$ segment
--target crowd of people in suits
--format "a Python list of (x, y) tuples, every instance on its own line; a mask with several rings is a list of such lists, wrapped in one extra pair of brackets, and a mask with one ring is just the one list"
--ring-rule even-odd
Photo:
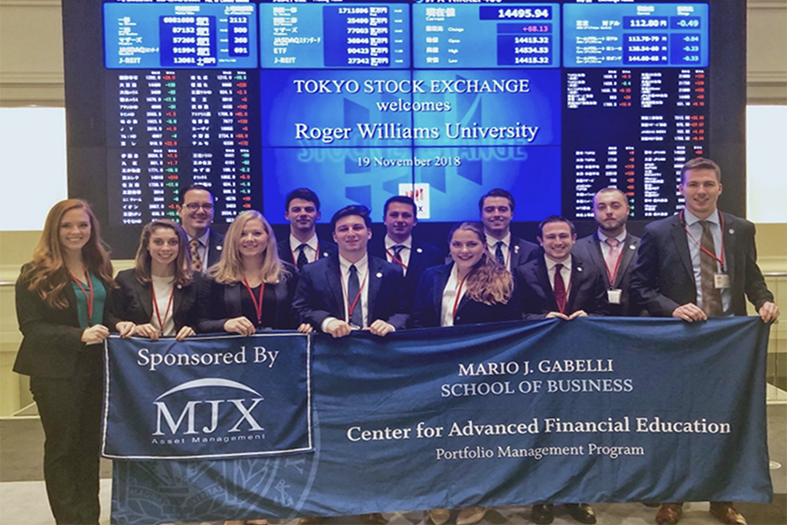
[[(397, 330), (543, 318), (573, 319), (587, 315), (672, 316), (691, 322), (724, 315), (745, 315), (747, 297), (765, 323), (774, 321), (780, 313), (756, 263), (753, 224), (717, 210), (716, 204), (722, 189), (720, 168), (709, 159), (693, 159), (682, 168), (680, 189), (686, 208), (678, 215), (649, 224), (641, 240), (627, 232), (628, 197), (616, 188), (601, 189), (592, 200), (597, 232), (578, 241), (573, 223), (559, 215), (545, 218), (539, 226), (538, 245), (511, 235), (515, 199), (504, 189), (492, 189), (479, 200), (480, 222), (461, 222), (450, 231), (447, 251), (414, 239), (412, 232), (417, 223), (417, 206), (409, 196), (392, 196), (382, 210), (386, 237), (372, 240), (371, 218), (365, 206), (350, 205), (334, 213), (330, 225), (333, 243), (317, 237), (315, 226), (320, 217), (320, 200), (313, 191), (300, 187), (287, 196), (284, 216), (290, 224), (290, 235), (277, 243), (273, 229), (262, 213), (250, 210), (237, 215), (224, 236), (211, 229), (215, 201), (207, 187), (192, 185), (180, 193), (179, 222), (157, 219), (143, 227), (134, 267), (115, 276), (95, 216), (86, 202), (74, 198), (59, 202), (50, 211), (31, 262), (24, 266), (16, 287), (17, 318), (24, 337), (13, 370), (31, 377), (31, 387), (46, 435), (44, 467), (48, 499), (57, 524), (98, 524), (98, 460), (102, 383), (101, 342), (112, 333), (156, 339), (163, 335), (182, 340), (196, 333), (227, 332), (248, 335), (264, 329), (294, 329), (303, 333), (322, 332), (338, 339), (361, 328), (381, 337)], [(746, 524), (731, 502), (712, 502), (710, 511), (725, 524)], [(681, 503), (661, 503), (654, 520), (660, 525), (675, 525), (681, 519)], [(596, 523), (594, 511), (586, 502), (567, 505), (568, 512), (580, 523)], [(485, 507), (459, 508), (456, 525), (468, 525), (484, 519)], [(549, 501), (534, 505), (531, 518), (537, 524), (551, 524), (555, 513)], [(446, 523), (454, 513), (449, 509), (431, 509), (427, 515), (435, 525)], [(360, 516), (364, 524), (385, 525), (385, 517), (378, 513)], [(265, 523), (260, 520), (227, 521), (227, 525)], [(302, 525), (319, 524), (323, 518), (301, 518)]]

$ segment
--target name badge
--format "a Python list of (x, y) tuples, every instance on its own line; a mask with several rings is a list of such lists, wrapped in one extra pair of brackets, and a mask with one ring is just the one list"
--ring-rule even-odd
[(607, 299), (610, 304), (621, 304), (622, 289), (608, 289), (607, 292)]
[(726, 289), (731, 287), (730, 276), (727, 274), (719, 273), (714, 274), (714, 284), (716, 289)]

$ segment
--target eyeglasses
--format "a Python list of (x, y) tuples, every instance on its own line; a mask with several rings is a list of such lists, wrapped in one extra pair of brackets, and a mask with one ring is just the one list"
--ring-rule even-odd
[(214, 205), (209, 203), (200, 204), (198, 203), (190, 203), (185, 205), (185, 208), (192, 212), (195, 212), (202, 209), (208, 212), (212, 211), (214, 209)]

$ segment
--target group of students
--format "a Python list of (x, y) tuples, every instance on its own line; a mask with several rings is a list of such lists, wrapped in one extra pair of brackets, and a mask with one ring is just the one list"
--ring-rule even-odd
[[(223, 237), (210, 229), (214, 202), (208, 188), (194, 185), (182, 191), (179, 211), (182, 225), (169, 220), (154, 220), (143, 228), (133, 268), (114, 274), (95, 216), (85, 202), (74, 198), (57, 203), (51, 210), (32, 260), (24, 266), (16, 287), (17, 316), (24, 337), (13, 370), (31, 376), (30, 387), (38, 407), (46, 437), (44, 467), (49, 501), (57, 524), (98, 524), (98, 480), (102, 374), (100, 343), (112, 333), (156, 339), (167, 335), (182, 340), (196, 333), (229, 332), (247, 336), (264, 329), (296, 329), (304, 334), (319, 331), (341, 338), (360, 328), (382, 337), (396, 330), (550, 317), (567, 320), (586, 315), (635, 315), (640, 311), (628, 294), (635, 291), (629, 282), (639, 240), (626, 232), (627, 198), (617, 189), (602, 189), (593, 201), (598, 231), (572, 253), (576, 239), (573, 223), (559, 216), (548, 217), (539, 225), (538, 245), (512, 236), (510, 226), (514, 211), (514, 198), (504, 189), (491, 190), (479, 200), (480, 222), (457, 223), (448, 236), (448, 253), (411, 237), (417, 221), (417, 206), (408, 196), (391, 197), (383, 209), (386, 237), (372, 242), (371, 218), (365, 206), (348, 206), (336, 212), (330, 221), (334, 244), (317, 238), (314, 225), (320, 217), (320, 199), (309, 189), (299, 188), (286, 197), (285, 217), (290, 223), (290, 236), (278, 243), (269, 222), (257, 210), (239, 213)], [(569, 505), (569, 513), (582, 523), (595, 523), (596, 518), (589, 504)], [(483, 506), (459, 510), (457, 525), (473, 524), (484, 518)], [(545, 525), (554, 519), (551, 504), (533, 505), (532, 521)], [(443, 525), (451, 516), (449, 509), (432, 509), (428, 514), (435, 525)], [(672, 503), (675, 515), (655, 517), (658, 524), (675, 524), (681, 516)], [(360, 517), (365, 524), (383, 525), (386, 520), (377, 513)], [(774, 320), (779, 311), (775, 308), (762, 320)], [(317, 522), (320, 518), (302, 518), (303, 525)]]

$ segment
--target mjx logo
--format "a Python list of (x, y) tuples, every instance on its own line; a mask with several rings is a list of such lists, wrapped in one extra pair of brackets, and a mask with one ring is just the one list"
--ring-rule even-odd
[[(219, 414), (229, 417), (227, 411), (240, 413), (240, 418), (227, 432), (241, 432), (241, 426), (245, 421), (248, 425), (248, 431), (264, 431), (252, 415), (254, 409), (263, 398), (259, 393), (247, 386), (231, 380), (212, 378), (207, 378), (187, 382), (171, 389), (158, 397), (153, 403), (157, 408), (157, 420), (155, 436), (166, 435), (162, 430), (162, 420), (171, 434), (176, 434), (184, 422), (186, 429), (184, 435), (201, 434), (210, 434), (216, 431), (219, 424)], [(247, 400), (251, 403), (248, 409), (244, 403), (245, 399), (220, 399), (192, 400), (187, 402), (176, 420), (172, 417), (172, 413), (167, 405), (162, 399), (175, 393), (204, 387), (223, 387), (249, 392), (257, 396)], [(198, 421), (209, 423), (197, 431)]]

